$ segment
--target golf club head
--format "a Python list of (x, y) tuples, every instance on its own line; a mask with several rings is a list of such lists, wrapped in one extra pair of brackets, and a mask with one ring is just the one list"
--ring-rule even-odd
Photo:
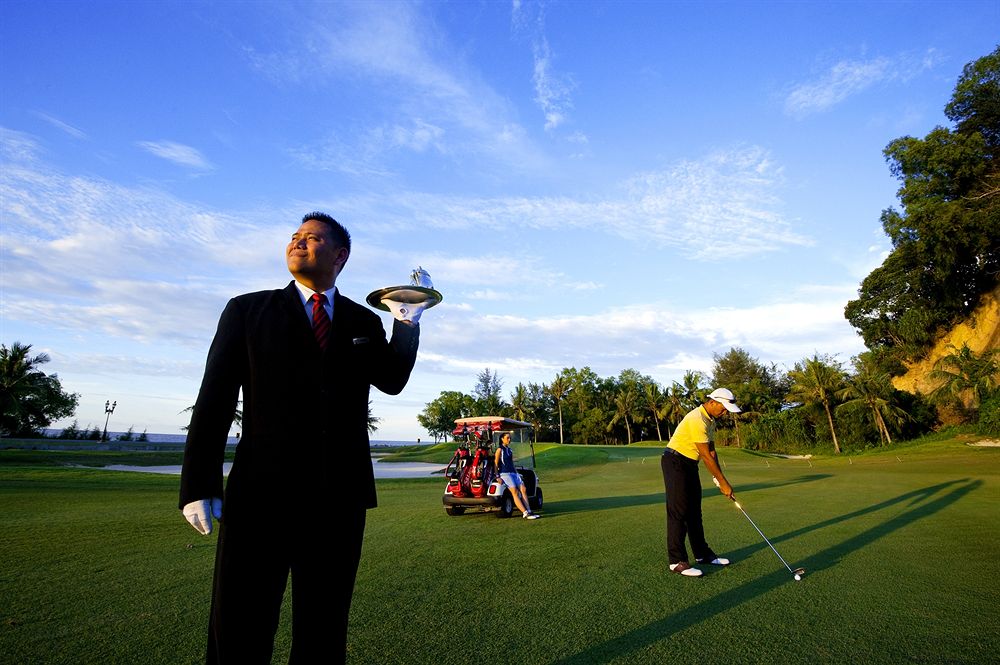
[(797, 581), (800, 581), (802, 576), (806, 573), (804, 568), (796, 568), (793, 572), (794, 579)]

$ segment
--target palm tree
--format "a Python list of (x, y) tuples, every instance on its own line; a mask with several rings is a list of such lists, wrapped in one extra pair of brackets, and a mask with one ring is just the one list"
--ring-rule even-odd
[(64, 393), (57, 375), (47, 375), (38, 368), (51, 360), (45, 352), (30, 356), (31, 345), (13, 341), (9, 349), (6, 345), (0, 345), (0, 432), (7, 434), (31, 433), (48, 426), (53, 420), (72, 415), (78, 403), (78, 395)]
[(639, 423), (644, 420), (637, 390), (634, 384), (627, 384), (619, 390), (614, 400), (615, 406), (615, 412), (606, 430), (611, 431), (617, 422), (624, 422), (627, 432), (627, 443), (632, 444), (632, 433), (631, 422)]
[(675, 382), (671, 388), (667, 389), (666, 394), (666, 400), (664, 406), (659, 415), (663, 419), (668, 422), (668, 439), (671, 435), (669, 424), (672, 423), (676, 425), (683, 419), (687, 412), (686, 408), (682, 401), (684, 387)]
[[(238, 406), (242, 404), (242, 399), (237, 402), (238, 407), (234, 410), (233, 421), (233, 425), (241, 428), (243, 415), (242, 409)], [(182, 410), (179, 414), (193, 411), (195, 405), (192, 405)], [(180, 428), (183, 432), (189, 430), (189, 425), (185, 425)], [(369, 403), (369, 418), (371, 417), (370, 402)], [(369, 423), (369, 430), (372, 432), (371, 427)], [(377, 423), (380, 419), (376, 419)]]
[(372, 402), (370, 399), (368, 403), (367, 425), (368, 433), (373, 434), (377, 431), (378, 427), (378, 423), (380, 423), (382, 419), (373, 415), (372, 408)]
[(528, 408), (527, 413), (528, 419), (526, 420), (532, 424), (534, 442), (538, 443), (538, 436), (541, 429), (548, 420), (548, 396), (545, 384), (538, 384), (529, 382), (527, 389), (527, 402)]
[(1000, 376), (1000, 363), (997, 359), (1000, 349), (989, 349), (977, 354), (970, 349), (966, 342), (960, 349), (950, 344), (951, 353), (939, 359), (930, 373), (930, 378), (941, 380), (941, 384), (931, 392), (930, 397), (940, 403), (957, 403), (969, 406), (970, 410), (974, 412), (978, 410), (980, 404), (996, 390)]
[(818, 353), (812, 357), (796, 363), (795, 368), (787, 374), (792, 383), (787, 399), (792, 402), (799, 402), (806, 405), (822, 405), (826, 414), (832, 437), (835, 453), (839, 454), (841, 450), (837, 438), (831, 408), (837, 392), (844, 388), (844, 373), (839, 364), (830, 357), (820, 357)]
[(692, 410), (704, 402), (708, 391), (702, 386), (706, 377), (702, 372), (687, 370), (684, 375), (681, 384), (675, 384), (675, 391), (678, 386), (681, 392), (678, 396), (685, 412)]
[(553, 381), (550, 385), (545, 388), (546, 392), (551, 396), (558, 410), (559, 422), (560, 444), (564, 444), (563, 429), (562, 402), (563, 398), (567, 395), (571, 388), (570, 382), (561, 373)]
[(854, 375), (848, 378), (846, 386), (837, 394), (837, 398), (845, 401), (837, 407), (837, 411), (854, 407), (864, 407), (870, 410), (873, 421), (879, 433), (881, 445), (891, 445), (892, 441), (886, 419), (898, 425), (909, 418), (909, 413), (892, 403), (894, 391), (889, 374), (875, 369), (870, 363), (858, 362), (857, 370)]
[(659, 417), (667, 403), (667, 398), (665, 393), (655, 381), (643, 384), (643, 397), (645, 402), (645, 406), (650, 410), (654, 422), (656, 426), (658, 441), (663, 441), (659, 421)]
[[(738, 413), (729, 413), (733, 420), (735, 428), (737, 446), (741, 446), (741, 433), (740, 426), (741, 422), (753, 422), (760, 418), (762, 414), (769, 410), (772, 406), (773, 398), (772, 393), (760, 378), (755, 377), (744, 383), (735, 387), (734, 392), (737, 402), (742, 411)], [(777, 407), (770, 409), (777, 411)]]
[(526, 387), (523, 383), (519, 383), (511, 395), (511, 407), (513, 415), (517, 420), (526, 421), (530, 408), (528, 391)]
[(13, 430), (19, 429), (15, 424), (23, 421), (23, 407), (38, 390), (40, 381), (45, 375), (37, 368), (51, 359), (43, 352), (33, 357), (28, 355), (32, 346), (13, 341), (9, 349), (5, 346), (0, 347), (0, 399), (4, 425)]

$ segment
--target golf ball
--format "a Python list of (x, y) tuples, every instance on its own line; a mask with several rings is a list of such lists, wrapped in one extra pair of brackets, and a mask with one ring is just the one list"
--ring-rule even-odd
[(801, 581), (801, 576), (798, 574), (797, 573), (794, 577), (795, 580), (797, 581)]

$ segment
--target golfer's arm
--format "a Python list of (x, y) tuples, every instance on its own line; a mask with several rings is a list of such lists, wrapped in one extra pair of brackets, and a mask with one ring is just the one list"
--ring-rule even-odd
[(720, 482), (728, 482), (719, 465), (715, 451), (711, 448), (711, 444), (707, 442), (700, 442), (695, 444), (700, 456), (704, 461), (706, 467), (712, 475)]

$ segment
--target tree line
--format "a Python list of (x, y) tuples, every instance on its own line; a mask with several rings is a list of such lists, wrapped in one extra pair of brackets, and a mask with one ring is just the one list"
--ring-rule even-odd
[(481, 372), (471, 392), (443, 391), (416, 418), (435, 440), (448, 440), (457, 418), (490, 415), (514, 418), (533, 424), (535, 439), (587, 445), (624, 445), (639, 441), (666, 441), (686, 413), (704, 402), (712, 388), (725, 387), (733, 391), (742, 413), (725, 415), (718, 431), (718, 442), (758, 450), (785, 451), (823, 447), (839, 453), (846, 447), (854, 449), (885, 445), (925, 433), (937, 425), (936, 406), (946, 406), (962, 411), (968, 421), (987, 424), (1000, 416), (1000, 350), (976, 354), (964, 346), (939, 360), (933, 373), (939, 388), (925, 397), (894, 389), (890, 374), (881, 369), (870, 351), (853, 358), (849, 369), (832, 356), (817, 353), (798, 362), (788, 371), (763, 363), (738, 346), (715, 356), (711, 374), (687, 370), (681, 380), (664, 385), (633, 368), (622, 370), (617, 376), (601, 377), (590, 368), (563, 368), (549, 383), (519, 383), (504, 397), (502, 378), (488, 367)]

